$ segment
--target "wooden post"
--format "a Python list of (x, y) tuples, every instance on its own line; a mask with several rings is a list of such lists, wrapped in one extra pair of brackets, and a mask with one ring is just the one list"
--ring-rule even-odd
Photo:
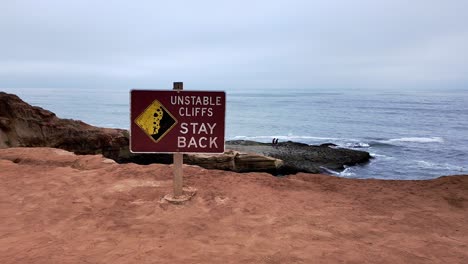
[[(183, 153), (178, 152), (173, 154), (173, 163), (174, 169), (173, 174), (174, 172), (173, 179), (173, 198), (177, 198), (183, 195), (183, 168), (182, 170), (183, 162)], [(183, 90), (183, 82), (174, 82), (173, 85), (173, 90)]]
[(183, 154), (181, 153), (174, 153), (173, 156), (174, 175), (173, 180), (173, 197), (176, 198), (182, 196), (183, 192), (182, 187), (183, 189), (183, 172), (182, 168), (183, 162)]

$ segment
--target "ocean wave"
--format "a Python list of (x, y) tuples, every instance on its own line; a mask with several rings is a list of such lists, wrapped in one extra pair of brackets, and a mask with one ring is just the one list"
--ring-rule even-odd
[(439, 169), (452, 171), (456, 171), (463, 172), (467, 170), (468, 169), (462, 166), (445, 163), (436, 163), (428, 161), (422, 160), (415, 160), (416, 163), (419, 167), (433, 169)]
[(362, 142), (347, 142), (349, 143), (345, 143), (344, 146), (348, 148), (369, 148), (370, 146), (370, 144)]
[(382, 141), (370, 141), (369, 144), (371, 147), (391, 147), (395, 146), (395, 144), (387, 143), (386, 143)]
[(314, 145), (314, 144), (333, 143), (339, 146), (339, 147), (360, 149), (361, 148), (370, 149), (373, 147), (390, 147), (399, 146), (410, 143), (444, 143), (444, 139), (441, 137), (407, 137), (388, 139), (382, 139), (366, 141), (350, 138), (322, 137), (315, 136), (287, 135), (272, 135), (250, 136), (245, 136), (241, 135), (228, 138), (230, 140), (250, 140), (268, 143), (274, 138), (277, 138), (281, 141), (291, 141)]
[(313, 136), (283, 135), (272, 135), (268, 136), (264, 135), (262, 136), (239, 136), (229, 137), (228, 140), (249, 140), (262, 142), (267, 143), (271, 142), (272, 138), (277, 138), (281, 141), (291, 141), (298, 142), (306, 144), (315, 145), (327, 143), (331, 143), (335, 144), (339, 147), (348, 148), (370, 148), (372, 144), (365, 142), (361, 141), (357, 139), (347, 138), (322, 137)]
[(396, 159), (393, 157), (381, 154), (373, 153), (371, 152), (369, 153), (371, 157), (379, 159), (388, 160)]
[(340, 172), (329, 169), (325, 167), (319, 167), (323, 170), (327, 173), (328, 173), (335, 176), (344, 177), (352, 178), (356, 177), (356, 174), (350, 170), (352, 170), (352, 168), (350, 167), (345, 167), (345, 169), (344, 170)]
[(444, 141), (445, 140), (441, 137), (401, 137), (403, 138), (398, 138), (385, 140), (379, 141), (377, 142), (389, 144), (394, 143), (443, 143)]
[(274, 138), (278, 138), (280, 140), (286, 140), (297, 141), (305, 144), (304, 140), (336, 140), (343, 140), (338, 138), (324, 137), (305, 136), (301, 136), (287, 135), (288, 136), (280, 135), (272, 135), (270, 136), (236, 136), (232, 137), (232, 139), (237, 140), (270, 140)]

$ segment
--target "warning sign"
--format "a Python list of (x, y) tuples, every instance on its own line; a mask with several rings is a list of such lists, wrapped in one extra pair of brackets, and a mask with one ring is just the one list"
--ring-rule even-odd
[(147, 135), (151, 137), (156, 143), (174, 127), (177, 123), (177, 121), (172, 115), (159, 101), (155, 100), (135, 121), (140, 128), (145, 131)]
[(224, 153), (225, 115), (225, 92), (183, 91), (168, 90), (164, 91), (131, 90), (131, 103), (130, 151), (141, 153), (173, 153), (177, 152), (192, 153)]

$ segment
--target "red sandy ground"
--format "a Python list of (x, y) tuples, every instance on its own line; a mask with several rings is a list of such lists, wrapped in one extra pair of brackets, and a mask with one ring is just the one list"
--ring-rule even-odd
[(261, 173), (240, 174), (222, 171), (211, 171), (192, 166), (184, 167), (185, 185), (197, 188), (199, 192), (187, 204), (175, 205), (162, 202), (162, 197), (171, 192), (172, 180), (171, 166), (157, 164), (145, 166), (132, 164), (118, 165), (99, 156), (78, 156), (62, 150), (46, 148), (18, 148), (0, 150), (0, 263), (265, 263), (468, 263), (468, 176), (445, 177), (429, 181), (394, 181), (345, 179), (322, 175), (301, 174), (283, 178), (277, 178)]

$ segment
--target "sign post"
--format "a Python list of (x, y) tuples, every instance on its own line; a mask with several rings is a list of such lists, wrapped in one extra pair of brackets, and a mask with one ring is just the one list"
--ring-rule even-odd
[[(173, 166), (174, 171), (173, 180), (173, 197), (176, 198), (182, 196), (183, 192), (182, 187), (183, 189), (183, 153), (177, 152), (173, 154)], [(183, 89), (183, 83), (181, 82), (174, 82), (173, 86), (173, 90), (180, 91), (184, 90)]]
[(183, 153), (224, 153), (224, 147), (226, 99), (225, 92), (219, 91), (183, 91), (183, 82), (174, 82), (173, 90), (131, 90), (130, 95), (130, 152), (135, 153), (173, 153), (174, 176), (173, 181), (174, 189), (171, 199), (176, 202), (183, 201), (185, 196), (183, 186)]

